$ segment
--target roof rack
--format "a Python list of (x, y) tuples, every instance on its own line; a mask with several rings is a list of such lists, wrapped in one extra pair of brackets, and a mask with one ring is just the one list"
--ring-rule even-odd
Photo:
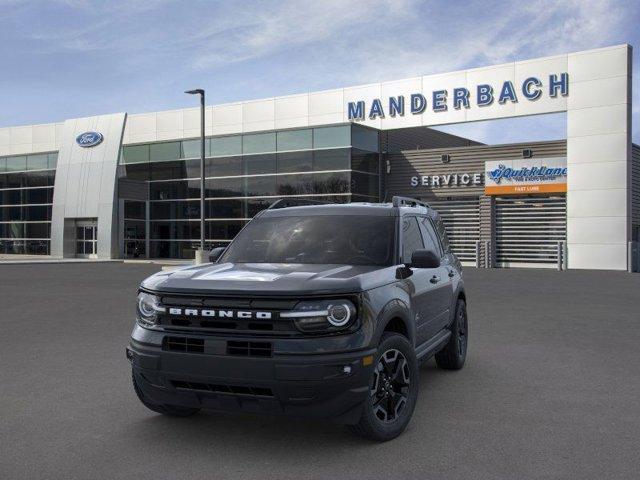
[(282, 198), (277, 200), (273, 203), (267, 208), (268, 210), (299, 206), (304, 206), (317, 205), (330, 204), (331, 202), (324, 201), (318, 200), (305, 199), (289, 198)]
[(430, 205), (428, 203), (412, 198), (408, 197), (396, 196), (392, 196), (392, 203), (393, 207), (398, 207), (405, 206), (414, 207), (421, 206), (426, 208), (430, 208)]

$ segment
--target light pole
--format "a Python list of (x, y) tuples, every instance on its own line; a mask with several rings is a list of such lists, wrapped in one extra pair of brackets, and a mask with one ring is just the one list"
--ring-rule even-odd
[(200, 165), (201, 169), (200, 188), (200, 210), (201, 208), (200, 221), (201, 234), (200, 243), (200, 251), (196, 251), (195, 262), (197, 264), (204, 263), (205, 255), (205, 173), (205, 89), (195, 89), (186, 91), (184, 92), (188, 94), (196, 94), (200, 95), (201, 113), (201, 133), (200, 137), (201, 143), (201, 157)]

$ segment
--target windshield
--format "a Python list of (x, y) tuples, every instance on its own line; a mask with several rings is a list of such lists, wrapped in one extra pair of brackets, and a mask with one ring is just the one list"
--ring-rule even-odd
[(351, 265), (376, 265), (385, 266), (393, 264), (394, 255), (395, 217), (371, 216), (346, 216), (271, 217), (253, 219), (238, 235), (221, 258), (219, 262), (250, 263), (342, 264)]

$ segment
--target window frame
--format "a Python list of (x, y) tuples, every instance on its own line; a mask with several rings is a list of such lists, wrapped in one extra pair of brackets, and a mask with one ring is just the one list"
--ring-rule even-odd
[(404, 242), (405, 234), (403, 226), (403, 222), (407, 219), (411, 219), (411, 217), (415, 221), (422, 244), (422, 248), (424, 248), (424, 241), (421, 230), (417, 215), (412, 214), (408, 214), (399, 216), (398, 230), (399, 232), (399, 260), (401, 264), (405, 265), (409, 264), (404, 261)]
[[(425, 235), (429, 235), (435, 243), (438, 250), (434, 253), (439, 254), (440, 258), (443, 258), (445, 253), (444, 247), (441, 240), (439, 235), (435, 227), (433, 220), (428, 216), (424, 215), (420, 215), (418, 219), (422, 220), (418, 222), (423, 239), (423, 243), (425, 243)], [(431, 228), (432, 236), (429, 231), (429, 227)], [(425, 224), (422, 222), (424, 221), (428, 222)]]

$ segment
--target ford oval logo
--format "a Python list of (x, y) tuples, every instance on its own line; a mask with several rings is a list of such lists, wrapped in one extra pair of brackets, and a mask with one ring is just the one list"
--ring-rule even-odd
[(76, 137), (76, 143), (81, 147), (87, 148), (95, 146), (101, 143), (103, 139), (103, 134), (96, 132), (86, 132), (81, 134)]

